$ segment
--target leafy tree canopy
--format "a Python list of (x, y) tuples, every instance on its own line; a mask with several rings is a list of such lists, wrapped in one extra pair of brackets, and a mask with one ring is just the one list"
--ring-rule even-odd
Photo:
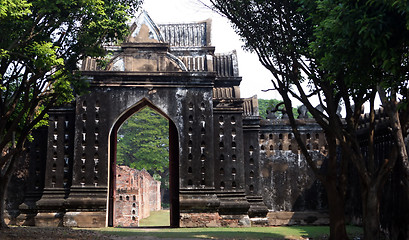
[(408, 64), (407, 60), (408, 55), (409, 23), (407, 1), (391, 1), (371, 0), (354, 2), (348, 1), (334, 1), (330, 0), (322, 1), (300, 0), (308, 6), (307, 10), (316, 25), (314, 32), (316, 38), (311, 44), (311, 48), (319, 61), (322, 69), (329, 70), (335, 74), (343, 73), (351, 86), (357, 87), (359, 83), (365, 87), (384, 81), (386, 85), (393, 85), (406, 80), (405, 76), (408, 71)]
[(58, 1), (48, 0), (0, 0), (0, 30), (3, 34), (0, 43), (0, 149), (4, 149), (10, 144), (12, 132), (21, 137), (20, 143), (31, 130), (44, 116), (46, 110), (53, 106), (73, 101), (73, 88), (78, 91), (82, 83), (77, 76), (73, 75), (73, 70), (77, 70), (77, 61), (88, 56), (98, 56), (103, 54), (102, 44), (112, 42), (124, 37), (129, 29), (126, 23), (130, 13), (135, 11), (139, 1), (119, 0), (91, 0), (87, 1), (71, 0), (62, 0)]
[(169, 162), (169, 133), (168, 120), (150, 108), (147, 107), (133, 115), (123, 124), (118, 132), (117, 153), (117, 164), (122, 165), (126, 165), (139, 170), (145, 169), (152, 174), (157, 174), (161, 175), (166, 172), (168, 172)]
[(4, 193), (10, 176), (13, 171), (16, 156), (24, 150), (24, 143), (33, 128), (45, 123), (44, 118), (48, 110), (55, 106), (68, 103), (74, 99), (74, 90), (77, 95), (84, 84), (74, 72), (77, 68), (78, 61), (89, 56), (97, 57), (104, 54), (102, 44), (108, 44), (124, 38), (128, 31), (127, 20), (135, 12), (141, 1), (123, 0), (0, 0), (0, 31), (2, 35), (0, 39), (0, 171), (0, 221), (0, 228), (5, 226), (3, 219), (4, 201)]
[[(367, 92), (370, 96), (369, 100), (371, 104), (370, 115), (372, 129), (370, 130), (369, 143), (373, 143), (374, 125), (374, 100), (375, 92), (379, 94), (384, 111), (389, 119), (391, 134), (394, 144), (390, 158), (376, 167), (373, 160), (373, 145), (369, 145), (369, 160), (365, 166), (361, 161), (355, 164), (362, 177), (363, 185), (381, 191), (382, 185), (373, 184), (377, 181), (384, 181), (397, 160), (399, 159), (403, 174), (401, 181), (405, 187), (406, 202), (409, 198), (409, 163), (405, 140), (408, 132), (409, 113), (408, 102), (409, 98), (408, 83), (409, 61), (409, 16), (408, 1), (393, 0), (389, 1), (376, 0), (354, 1), (341, 0), (336, 1), (330, 0), (319, 1), (307, 0), (299, 0), (305, 4), (305, 8), (314, 24), (314, 34), (315, 38), (310, 45), (312, 52), (315, 56), (319, 67), (328, 74), (330, 81), (344, 80), (343, 88), (350, 94), (350, 98), (356, 103), (360, 101), (359, 92)], [(379, 209), (365, 209), (364, 214), (364, 231), (366, 239), (379, 239)], [(406, 235), (398, 237), (408, 238), (408, 222), (391, 219), (394, 226), (401, 229)], [(364, 208), (376, 204), (372, 203), (379, 200), (375, 196), (368, 196), (368, 191), (363, 187)], [(347, 122), (352, 117), (351, 110), (347, 108)], [(393, 234), (390, 238), (396, 238)]]

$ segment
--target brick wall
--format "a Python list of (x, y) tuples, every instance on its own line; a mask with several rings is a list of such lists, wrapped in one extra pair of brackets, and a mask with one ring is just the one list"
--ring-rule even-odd
[(130, 227), (138, 227), (140, 219), (146, 218), (150, 216), (150, 211), (157, 211), (161, 209), (160, 186), (160, 182), (153, 179), (153, 177), (145, 170), (138, 170), (125, 166), (116, 166), (116, 182), (115, 205), (115, 209), (114, 216), (115, 226)]

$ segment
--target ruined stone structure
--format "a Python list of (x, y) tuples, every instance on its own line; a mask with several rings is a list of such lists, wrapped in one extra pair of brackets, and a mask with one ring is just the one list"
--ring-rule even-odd
[(149, 217), (151, 211), (157, 211), (161, 209), (160, 182), (153, 179), (153, 177), (145, 170), (141, 171), (124, 166), (116, 166), (116, 186), (114, 200), (115, 207), (114, 214), (115, 226), (130, 227), (135, 227), (139, 226), (139, 222), (141, 219)]
[[(259, 171), (261, 189), (259, 191), (259, 195), (263, 197), (264, 203), (269, 207), (268, 220), (270, 225), (297, 224), (323, 224), (328, 222), (328, 216), (324, 214), (327, 209), (326, 196), (323, 194), (324, 190), (322, 185), (316, 181), (314, 176), (303, 156), (293, 135), (289, 124), (289, 120), (284, 117), (279, 119), (270, 113), (266, 120), (260, 120), (259, 141)], [(313, 119), (301, 115), (297, 122), (301, 136), (307, 144), (306, 145), (314, 159), (317, 161), (317, 165), (322, 167), (326, 154), (326, 143), (324, 133), (317, 123)]]
[[(18, 211), (10, 215), (12, 220), (27, 225), (92, 227), (117, 226), (115, 214), (116, 197), (124, 197), (123, 193), (115, 188), (121, 180), (118, 175), (122, 170), (116, 170), (116, 144), (117, 132), (122, 123), (134, 113), (145, 107), (150, 107), (169, 120), (169, 150), (171, 226), (193, 227), (214, 226), (248, 226), (252, 223), (266, 225), (274, 225), (298, 223), (321, 223), (326, 215), (315, 215), (326, 208), (319, 185), (314, 180), (299, 152), (286, 119), (277, 119), (271, 114), (269, 120), (260, 120), (256, 97), (246, 99), (240, 98), (239, 77), (236, 53), (217, 54), (210, 41), (211, 20), (195, 23), (156, 25), (144, 11), (131, 27), (131, 33), (127, 40), (119, 46), (105, 46), (110, 55), (99, 63), (94, 59), (85, 59), (81, 66), (81, 73), (90, 83), (89, 93), (79, 97), (70, 105), (52, 110), (49, 114), (49, 126), (36, 132), (35, 141), (30, 145), (29, 164), (29, 179), (24, 197)], [(300, 131), (320, 162), (325, 155), (325, 141), (321, 130), (315, 122), (301, 114)], [(300, 216), (293, 211), (303, 211)]]

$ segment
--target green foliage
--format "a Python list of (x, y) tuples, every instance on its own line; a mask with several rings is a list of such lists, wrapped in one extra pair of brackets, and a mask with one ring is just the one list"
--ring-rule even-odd
[(161, 189), (165, 191), (169, 190), (169, 127), (168, 120), (150, 108), (146, 107), (133, 115), (127, 120), (122, 125), (118, 132), (117, 143), (117, 164), (129, 166), (129, 167), (140, 170), (145, 169), (154, 177), (154, 179), (161, 182)]
[(169, 133), (168, 120), (150, 108), (147, 107), (134, 114), (123, 124), (118, 132), (117, 153), (117, 164), (124, 165), (140, 170), (145, 169), (158, 178), (157, 173), (161, 176), (160, 178), (164, 177), (163, 174), (168, 172), (169, 162)]
[(24, 0), (0, 0), (0, 20), (1, 20), (7, 16), (10, 16), (14, 18), (19, 18), (32, 12), (30, 10), (31, 4)]
[[(269, 111), (274, 110), (277, 105), (282, 102), (282, 101), (275, 99), (268, 99), (270, 100), (262, 99), (258, 99), (259, 113), (261, 118), (266, 119), (267, 117), (267, 111)], [(292, 110), (295, 118), (297, 118), (299, 114), (298, 113), (297, 108), (293, 108)], [(277, 113), (276, 111), (276, 115), (279, 119), (282, 115), (282, 114), (279, 110)]]
[(409, 11), (406, 1), (393, 1), (369, 0), (356, 2), (327, 0), (321, 1), (301, 0), (302, 3), (308, 3), (310, 15), (315, 24), (314, 34), (316, 38), (311, 44), (311, 49), (317, 57), (321, 69), (331, 72), (334, 76), (343, 75), (352, 94), (355, 90), (370, 89), (379, 84), (386, 89), (400, 89), (405, 82), (409, 68), (407, 59), (409, 55), (408, 43), (409, 39)]
[[(76, 94), (84, 92), (80, 88), (86, 85), (79, 75), (74, 73), (80, 60), (90, 56), (95, 57), (104, 55), (102, 44), (112, 42), (123, 39), (128, 34), (128, 27), (126, 22), (142, 1), (122, 0), (0, 0), (0, 31), (2, 35), (0, 39), (0, 151), (5, 154), (0, 155), (0, 181), (6, 179), (13, 171), (15, 156), (24, 150), (24, 144), (27, 139), (32, 140), (31, 131), (37, 127), (46, 124), (47, 111), (53, 107), (69, 103), (74, 99), (74, 89)], [(0, 228), (5, 226), (4, 220), (0, 218)], [(0, 198), (0, 204), (4, 204), (3, 194)]]
[(266, 119), (267, 115), (267, 110), (270, 110), (274, 108), (280, 101), (275, 99), (265, 100), (267, 99), (258, 99), (258, 104), (260, 117), (264, 119)]
[(26, 47), (25, 51), (28, 56), (27, 57), (31, 59), (33, 59), (31, 68), (36, 69), (40, 71), (49, 71), (54, 67), (58, 66), (62, 66), (64, 63), (63, 59), (57, 57), (57, 52), (58, 48), (57, 46), (53, 46), (53, 42), (35, 42), (30, 45)]
[(0, 31), (2, 35), (0, 41), (0, 149), (4, 149), (10, 142), (13, 131), (20, 139), (21, 144), (32, 129), (40, 123), (46, 115), (46, 111), (52, 107), (68, 103), (74, 99), (73, 89), (77, 94), (83, 92), (80, 88), (86, 86), (78, 74), (72, 72), (77, 69), (78, 61), (88, 56), (98, 56), (104, 54), (102, 44), (124, 38), (129, 31), (126, 22), (142, 1), (118, 0), (29, 0), (0, 0)]

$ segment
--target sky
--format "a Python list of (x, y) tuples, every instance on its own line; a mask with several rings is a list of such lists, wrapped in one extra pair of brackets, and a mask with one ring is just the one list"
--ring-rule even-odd
[(239, 75), (243, 78), (240, 86), (241, 92), (241, 97), (245, 98), (257, 95), (259, 99), (280, 99), (278, 93), (272, 91), (266, 92), (262, 92), (262, 90), (272, 88), (271, 77), (271, 73), (261, 65), (256, 54), (247, 52), (242, 49), (243, 44), (240, 40), (239, 36), (235, 33), (228, 20), (220, 15), (207, 8), (197, 0), (144, 0), (143, 9), (147, 11), (149, 15), (155, 23), (182, 23), (200, 21), (212, 18), (212, 26), (211, 41), (216, 53), (221, 53), (230, 52), (236, 49), (239, 66)]
[[(271, 82), (272, 76), (270, 72), (261, 65), (256, 54), (247, 52), (242, 49), (243, 43), (235, 32), (227, 18), (223, 17), (217, 13), (207, 8), (197, 0), (144, 0), (143, 9), (147, 11), (150, 16), (155, 23), (178, 23), (202, 21), (211, 18), (212, 20), (212, 29), (211, 38), (212, 44), (215, 48), (216, 53), (230, 52), (236, 49), (238, 58), (239, 70), (239, 74), (242, 78), (240, 89), (242, 98), (251, 97), (255, 95), (260, 99), (282, 99), (280, 95), (275, 91), (262, 92), (262, 90), (268, 89), (273, 87)], [(375, 108), (380, 107), (380, 101), (378, 96), (375, 101)], [(293, 98), (293, 106), (298, 106), (302, 104)], [(365, 112), (369, 112), (369, 103), (365, 103)], [(317, 99), (311, 99), (314, 105), (319, 105)], [(209, 0), (203, 0), (206, 4), (210, 5)], [(341, 113), (345, 115), (344, 108)]]

